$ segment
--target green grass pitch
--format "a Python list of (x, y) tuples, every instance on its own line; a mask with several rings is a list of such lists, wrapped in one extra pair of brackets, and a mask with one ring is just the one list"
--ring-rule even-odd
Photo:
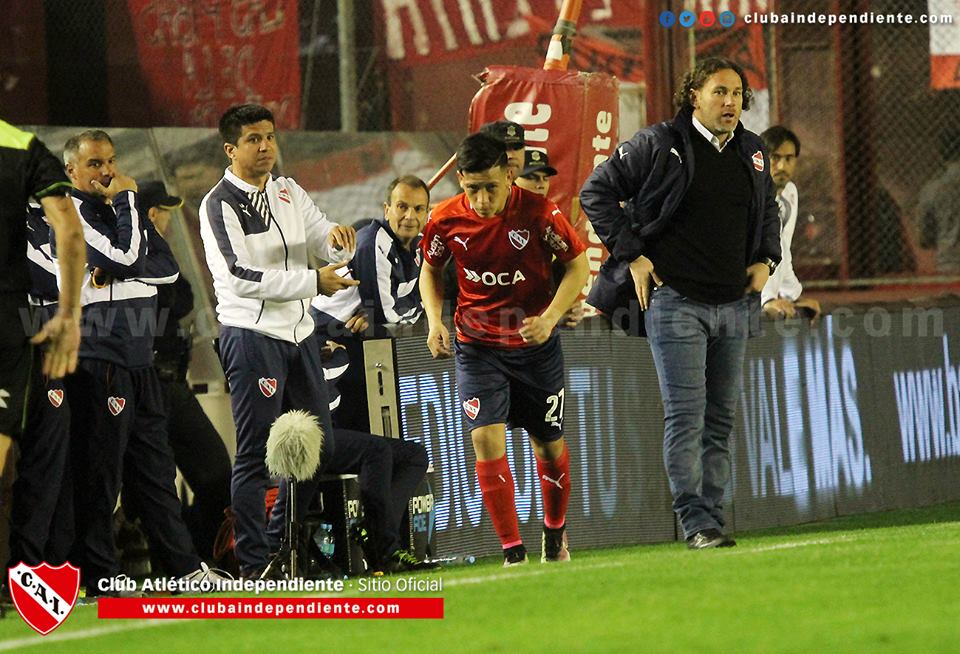
[[(591, 653), (778, 652), (960, 652), (960, 502), (929, 508), (850, 517), (800, 527), (739, 534), (737, 548), (697, 552), (673, 544), (575, 552), (570, 564), (530, 565), (504, 570), (496, 560), (440, 571), (444, 586), (445, 618), (441, 620), (272, 620), (156, 621), (98, 620), (94, 606), (77, 606), (64, 625), (44, 638), (34, 633), (12, 609), (0, 623), (0, 652), (167, 654), (346, 652), (451, 652), (455, 654), (506, 652)], [(355, 582), (345, 596), (360, 596)]]

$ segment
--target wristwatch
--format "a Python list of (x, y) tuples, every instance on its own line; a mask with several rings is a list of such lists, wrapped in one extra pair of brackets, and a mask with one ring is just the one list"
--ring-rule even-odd
[(767, 266), (769, 270), (769, 274), (773, 275), (777, 268), (778, 264), (768, 257), (758, 261)]

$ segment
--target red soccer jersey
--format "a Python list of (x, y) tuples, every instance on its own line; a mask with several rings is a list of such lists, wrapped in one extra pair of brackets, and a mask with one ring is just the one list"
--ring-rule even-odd
[(519, 333), (523, 318), (535, 316), (543, 312), (552, 300), (554, 289), (551, 277), (551, 264), (554, 256), (562, 262), (570, 261), (585, 249), (569, 222), (555, 204), (536, 194), (513, 186), (504, 210), (495, 216), (483, 218), (473, 210), (464, 194), (460, 194), (436, 206), (425, 228), (421, 245), (425, 260), (434, 266), (440, 267), (452, 256), (456, 266), (459, 284), (458, 305), (454, 319), (458, 340), (503, 348), (527, 347)]

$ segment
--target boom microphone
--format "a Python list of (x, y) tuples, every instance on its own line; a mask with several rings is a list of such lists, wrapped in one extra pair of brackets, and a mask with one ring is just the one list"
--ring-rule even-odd
[(266, 464), (270, 473), (277, 476), (303, 481), (311, 479), (319, 467), (324, 434), (316, 416), (301, 410), (291, 410), (279, 416), (272, 424), (266, 446)]

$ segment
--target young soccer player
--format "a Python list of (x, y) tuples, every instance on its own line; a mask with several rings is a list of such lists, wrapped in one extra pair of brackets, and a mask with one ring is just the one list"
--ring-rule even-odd
[[(589, 273), (583, 245), (556, 205), (540, 196), (511, 185), (504, 143), (481, 132), (466, 138), (458, 147), (458, 180), (464, 192), (440, 204), (433, 210), (421, 243), (424, 256), (420, 279), (421, 296), (429, 324), (428, 346), (434, 358), (455, 355), (459, 397), (477, 458), (476, 468), (484, 502), (503, 547), (505, 567), (526, 562), (526, 550), (520, 538), (515, 505), (513, 477), (506, 458), (506, 424), (528, 430), (535, 455), (545, 504), (541, 561), (566, 561), (570, 558), (565, 535), (565, 517), (570, 491), (569, 457), (562, 435), (564, 380), (562, 351), (555, 329), (564, 312), (573, 304)], [(450, 336), (441, 319), (442, 266), (452, 255), (456, 267), (460, 291), (455, 317), (456, 341), (451, 350)], [(555, 294), (551, 279), (551, 261), (555, 255), (567, 268)]]

